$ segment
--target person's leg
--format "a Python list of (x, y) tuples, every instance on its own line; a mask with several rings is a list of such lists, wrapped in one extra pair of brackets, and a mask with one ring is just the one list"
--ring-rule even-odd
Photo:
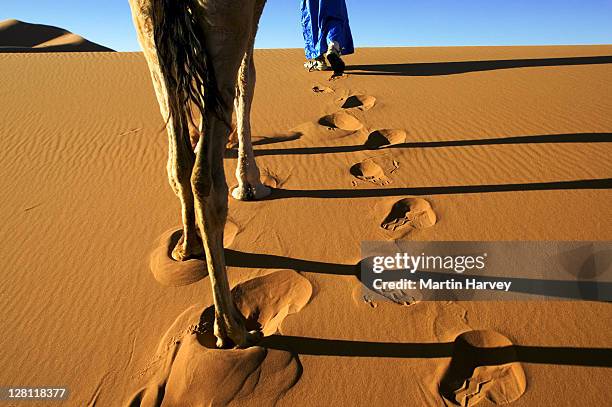
[(301, 0), (301, 23), (303, 32), (305, 55), (307, 59), (312, 60), (322, 55), (322, 50), (318, 47), (319, 29), (319, 0)]
[(348, 55), (354, 53), (354, 48), (352, 35), (349, 22), (348, 11), (346, 5), (345, 0), (325, 0), (326, 7), (325, 13), (321, 13), (324, 22), (326, 34), (326, 40), (328, 45), (334, 42), (338, 43), (341, 55)]
[(320, 11), (319, 19), (325, 34), (324, 40), (327, 46), (327, 50), (325, 56), (334, 71), (334, 76), (342, 75), (345, 69), (345, 65), (341, 58), (341, 55), (346, 55), (354, 52), (352, 35), (350, 29), (347, 10), (345, 0), (326, 0), (322, 3), (324, 6)]
[(331, 41), (328, 46), (328, 49), (325, 56), (334, 73), (333, 75), (334, 77), (343, 75), (345, 68), (345, 64), (341, 57), (341, 45), (336, 41)]
[(322, 48), (320, 39), (322, 35), (320, 31), (319, 10), (319, 0), (301, 0), (301, 23), (303, 31), (304, 44), (305, 55), (307, 60), (304, 64), (305, 69), (309, 71), (318, 71), (329, 70), (324, 54), (326, 46)]

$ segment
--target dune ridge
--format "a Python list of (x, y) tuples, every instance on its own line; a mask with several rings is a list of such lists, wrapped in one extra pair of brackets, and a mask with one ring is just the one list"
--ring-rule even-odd
[(80, 36), (58, 27), (40, 24), (34, 24), (21, 21), (14, 19), (0, 21), (0, 52), (106, 52), (110, 52), (114, 50), (92, 42)]

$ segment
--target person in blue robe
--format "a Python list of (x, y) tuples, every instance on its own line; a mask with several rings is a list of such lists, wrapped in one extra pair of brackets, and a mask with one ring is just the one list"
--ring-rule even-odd
[(327, 70), (330, 66), (334, 71), (334, 75), (341, 75), (344, 71), (345, 65), (340, 56), (354, 53), (354, 47), (345, 0), (301, 0), (301, 20), (305, 45), (305, 53), (308, 60), (304, 65), (309, 71), (316, 70)]

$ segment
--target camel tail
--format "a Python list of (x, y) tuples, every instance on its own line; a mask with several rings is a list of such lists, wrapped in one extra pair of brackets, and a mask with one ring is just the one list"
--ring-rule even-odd
[(205, 108), (215, 112), (219, 111), (219, 99), (217, 95), (217, 85), (209, 58), (205, 49), (203, 32), (194, 15), (195, 0), (151, 0), (152, 4), (151, 13), (155, 45), (158, 59), (168, 92), (169, 104), (169, 116), (165, 120), (171, 120), (183, 130), (182, 132), (189, 140), (189, 123), (193, 124), (194, 114), (200, 113), (203, 121), (205, 117)]

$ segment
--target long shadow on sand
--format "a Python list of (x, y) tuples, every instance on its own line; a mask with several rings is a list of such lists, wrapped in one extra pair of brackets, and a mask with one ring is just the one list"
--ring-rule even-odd
[[(509, 277), (503, 277), (472, 275), (460, 275), (456, 273), (447, 273), (419, 271), (419, 277), (442, 281), (452, 278), (458, 281), (463, 281), (468, 278), (480, 281), (503, 281), (512, 282), (510, 291), (516, 293), (570, 299), (606, 302), (612, 301), (612, 282), (601, 282), (581, 280), (552, 280)], [(229, 266), (247, 268), (289, 269), (305, 272), (334, 275), (354, 276), (359, 280), (361, 276), (361, 262), (354, 264), (339, 264), (299, 259), (276, 255), (242, 252), (229, 249), (225, 249), (226, 263)]]
[(368, 189), (329, 189), (307, 190), (274, 189), (271, 195), (263, 200), (268, 200), (296, 198), (339, 199), (415, 195), (437, 195), (460, 194), (525, 191), (598, 189), (612, 189), (612, 178), (605, 178), (601, 179), (596, 179), (561, 181), (528, 183), (496, 184), (468, 185), (439, 186), (392, 188)]
[[(568, 134), (534, 135), (481, 139), (451, 140), (423, 142), (413, 142), (401, 143), (382, 147), (378, 149), (409, 148), (433, 148), (475, 146), (520, 144), (563, 143), (599, 143), (612, 142), (612, 133), (572, 133)], [(376, 149), (363, 144), (357, 145), (325, 146), (305, 147), (258, 149), (254, 150), (255, 156), (280, 155), (294, 155), (346, 153)], [(237, 150), (233, 149), (226, 151), (226, 158), (237, 158)]]
[(448, 62), (418, 63), (384, 64), (355, 65), (347, 66), (346, 72), (355, 75), (380, 75), (403, 76), (431, 76), (460, 74), (470, 72), (489, 71), (503, 69), (534, 67), (562, 66), (581, 65), (604, 64), (612, 63), (612, 56), (587, 56), (585, 57), (571, 57), (549, 58), (502, 60), (466, 61)]
[[(259, 345), (268, 348), (288, 351), (302, 355), (362, 357), (419, 358), (448, 358), (453, 356), (454, 342), (434, 343), (404, 343), (356, 341), (336, 339), (326, 339), (279, 335), (272, 335), (263, 339)], [(518, 362), (599, 367), (612, 367), (612, 348), (584, 348), (531, 346), (513, 345), (505, 347), (479, 349), (479, 361), (481, 365), (498, 365), (513, 362)], [(227, 266), (257, 268), (286, 268), (304, 272), (322, 273), (334, 275), (353, 275), (359, 278), (360, 264), (338, 264), (292, 258), (274, 255), (243, 252), (225, 249)], [(538, 287), (546, 287), (546, 292), (551, 293), (550, 284), (555, 284), (569, 294), (568, 298), (580, 298), (584, 299), (584, 291), (575, 288), (585, 282), (549, 280), (540, 280), (516, 278), (504, 278), (512, 283), (513, 291), (537, 294)], [(612, 283), (604, 283), (606, 292), (612, 292)], [(425, 274), (442, 276), (444, 273), (425, 273)], [(573, 297), (570, 292), (581, 295)], [(480, 279), (479, 275), (470, 277)], [(451, 275), (456, 278), (456, 274)]]
[[(259, 345), (268, 348), (289, 351), (304, 355), (344, 356), (355, 357), (425, 358), (443, 358), (452, 357), (454, 342), (439, 343), (408, 343), (372, 342), (314, 338), (278, 335), (273, 335), (263, 339)], [(612, 367), (612, 349), (606, 348), (585, 348), (528, 346), (515, 345), (504, 347), (479, 349), (478, 354), (481, 365), (497, 365), (515, 362), (602, 367)]]

